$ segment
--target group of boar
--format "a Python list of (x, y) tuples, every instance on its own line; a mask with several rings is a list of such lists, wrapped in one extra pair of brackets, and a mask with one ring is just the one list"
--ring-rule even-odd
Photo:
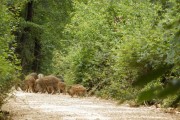
[(43, 74), (31, 73), (25, 77), (25, 79), (21, 85), (19, 86), (22, 90), (26, 92), (43, 93), (53, 94), (57, 93), (61, 93), (65, 94), (68, 93), (72, 98), (74, 95), (79, 96), (85, 96), (87, 91), (85, 87), (79, 84), (71, 85), (72, 86), (67, 86), (65, 82), (57, 77), (53, 75), (44, 76)]

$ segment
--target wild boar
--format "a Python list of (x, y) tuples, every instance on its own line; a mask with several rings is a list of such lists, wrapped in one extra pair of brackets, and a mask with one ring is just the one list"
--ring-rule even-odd
[(35, 80), (38, 79), (38, 74), (36, 73), (31, 73), (26, 76), (26, 77), (30, 76), (34, 77)]
[(35, 82), (37, 78), (38, 80), (38, 76), (37, 73), (31, 73), (26, 76), (24, 81), (25, 89), (26, 92), (35, 92)]
[(54, 94), (57, 92), (58, 88), (58, 84), (60, 80), (56, 77), (52, 75), (48, 75), (50, 76), (46, 76), (37, 80), (36, 79), (35, 85), (36, 83), (36, 91), (43, 93), (46, 91), (49, 93)]
[(87, 91), (85, 87), (79, 84), (74, 85), (70, 86), (70, 88), (68, 90), (69, 95), (72, 97), (75, 95), (80, 96), (85, 96), (85, 95)]
[(60, 94), (61, 92), (61, 90), (63, 94), (66, 94), (66, 84), (63, 82), (59, 81), (58, 84), (58, 90)]
[(36, 81), (33, 76), (30, 76), (26, 77), (24, 81), (25, 83), (25, 88), (26, 90), (24, 91), (29, 92), (35, 92), (34, 87), (35, 87), (34, 84), (35, 86), (35, 81)]

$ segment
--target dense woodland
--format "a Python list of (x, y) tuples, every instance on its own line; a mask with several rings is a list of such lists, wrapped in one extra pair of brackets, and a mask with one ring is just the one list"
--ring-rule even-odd
[(27, 74), (33, 72), (42, 73), (46, 75), (51, 74), (63, 77), (68, 84), (78, 83), (84, 85), (88, 90), (90, 95), (95, 95), (103, 98), (120, 100), (120, 102), (129, 101), (133, 101), (137, 104), (144, 104), (149, 105), (156, 104), (160, 104), (164, 107), (176, 107), (180, 106), (180, 6), (180, 0), (0, 0), (0, 99), (1, 103), (9, 89), (23, 78)]

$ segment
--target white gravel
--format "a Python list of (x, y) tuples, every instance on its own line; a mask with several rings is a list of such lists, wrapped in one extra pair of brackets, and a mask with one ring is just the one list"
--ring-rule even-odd
[(12, 96), (7, 99), (7, 103), (5, 103), (2, 107), (3, 110), (9, 111), (12, 115), (13, 120), (180, 120), (180, 114), (173, 114), (165, 113), (160, 110), (155, 108), (156, 107), (140, 107), (136, 108), (128, 107), (130, 106), (125, 104), (123, 105), (118, 105), (113, 101), (107, 100), (103, 100), (95, 97), (77, 98), (72, 98), (68, 95), (57, 94), (55, 95), (46, 94), (32, 93), (27, 93), (20, 91), (14, 91)]

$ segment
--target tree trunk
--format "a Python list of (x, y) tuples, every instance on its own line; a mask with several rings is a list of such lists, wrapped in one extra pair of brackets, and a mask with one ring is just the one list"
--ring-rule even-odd
[(38, 39), (35, 39), (35, 43), (34, 54), (35, 59), (32, 65), (32, 70), (36, 72), (38, 72), (40, 68), (40, 64), (41, 52), (41, 45)]
[[(39, 63), (41, 46), (40, 43), (35, 34), (32, 34), (34, 28), (35, 27), (28, 24), (23, 28), (23, 31), (19, 32), (17, 36), (17, 40), (18, 46), (16, 50), (16, 51), (20, 56), (22, 68), (22, 72), (26, 74), (30, 72), (35, 72), (39, 71)], [(33, 22), (33, 0), (32, 0), (27, 3), (24, 13), (25, 13), (23, 17), (25, 21), (29, 22)]]
[(28, 2), (27, 7), (27, 12), (26, 21), (32, 21), (33, 15), (33, 1), (29, 1), (31, 2)]

